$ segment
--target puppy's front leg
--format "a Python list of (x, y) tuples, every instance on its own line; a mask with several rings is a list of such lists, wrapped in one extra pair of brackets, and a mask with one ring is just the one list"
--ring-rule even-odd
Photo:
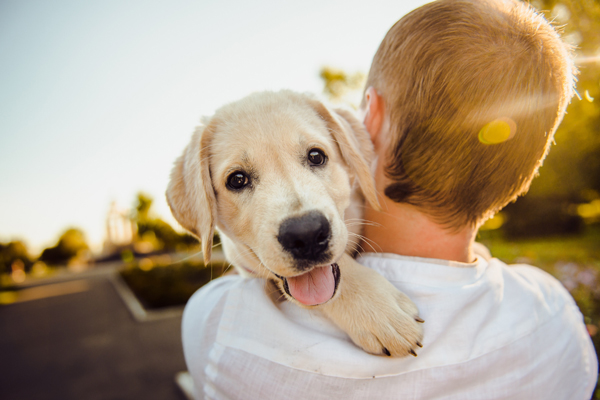
[(402, 357), (411, 354), (416, 356), (415, 349), (420, 347), (423, 333), (421, 324), (422, 320), (418, 317), (418, 309), (406, 295), (399, 291), (381, 275), (375, 271), (356, 262), (351, 256), (345, 254), (338, 262), (341, 274), (338, 296), (319, 307), (329, 318), (348, 334), (354, 343), (368, 352), (374, 354)]

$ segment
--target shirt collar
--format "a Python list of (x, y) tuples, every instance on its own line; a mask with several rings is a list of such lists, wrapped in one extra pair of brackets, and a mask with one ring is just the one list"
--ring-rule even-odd
[(482, 257), (478, 256), (475, 262), (471, 263), (467, 263), (445, 260), (405, 256), (388, 253), (364, 253), (359, 256), (358, 261), (362, 264), (376, 270), (390, 281), (411, 283), (437, 287), (452, 286), (470, 284), (476, 281), (481, 277), (488, 266), (488, 262)]

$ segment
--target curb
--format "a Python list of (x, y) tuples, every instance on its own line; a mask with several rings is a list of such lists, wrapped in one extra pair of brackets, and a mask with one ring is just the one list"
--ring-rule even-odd
[(138, 299), (118, 273), (116, 272), (110, 276), (109, 279), (116, 291), (135, 321), (140, 322), (148, 322), (163, 319), (181, 317), (183, 313), (184, 306), (169, 307), (158, 310), (147, 310)]

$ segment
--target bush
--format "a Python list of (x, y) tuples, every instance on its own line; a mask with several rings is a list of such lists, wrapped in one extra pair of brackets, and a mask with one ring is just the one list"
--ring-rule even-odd
[(211, 280), (221, 276), (230, 264), (219, 262), (212, 263), (206, 268), (203, 262), (187, 261), (177, 263), (162, 265), (146, 258), (127, 266), (119, 272), (122, 277), (146, 309), (157, 309), (185, 304), (195, 291)]

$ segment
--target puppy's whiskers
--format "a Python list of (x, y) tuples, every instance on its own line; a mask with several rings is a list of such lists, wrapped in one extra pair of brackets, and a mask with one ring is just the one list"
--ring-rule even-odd
[(361, 252), (360, 250), (361, 253), (365, 251), (363, 247), (360, 245), (361, 241), (359, 240), (354, 240), (349, 238), (348, 241), (350, 243), (359, 248), (360, 248)]
[[(351, 236), (355, 237), (360, 243), (361, 241), (365, 243), (372, 249), (374, 253), (378, 253), (382, 251), (380, 246), (377, 243), (363, 235), (358, 234), (350, 232), (348, 232)], [(379, 247), (379, 252), (375, 249), (374, 245), (378, 247)], [(360, 245), (359, 248), (360, 246), (362, 250), (362, 248)]]
[(378, 223), (371, 221), (363, 219), (351, 218), (352, 219), (347, 219), (346, 218), (345, 223), (347, 226), (366, 225), (370, 226), (381, 227), (382, 225)]
[[(382, 250), (380, 246), (374, 241), (362, 235), (360, 236), (364, 243), (368, 244), (371, 249), (372, 249), (374, 253), (378, 253), (383, 251)], [(376, 245), (379, 249), (380, 250), (375, 249), (374, 245), (375, 247)]]
[[(244, 269), (243, 264), (244, 266), (243, 258), (248, 255), (252, 254), (254, 252), (249, 248), (247, 248), (240, 252), (232, 255), (230, 253), (229, 257), (231, 258), (230, 262), (233, 264), (231, 265), (236, 264), (242, 266)], [(252, 271), (255, 272), (257, 271)]]

